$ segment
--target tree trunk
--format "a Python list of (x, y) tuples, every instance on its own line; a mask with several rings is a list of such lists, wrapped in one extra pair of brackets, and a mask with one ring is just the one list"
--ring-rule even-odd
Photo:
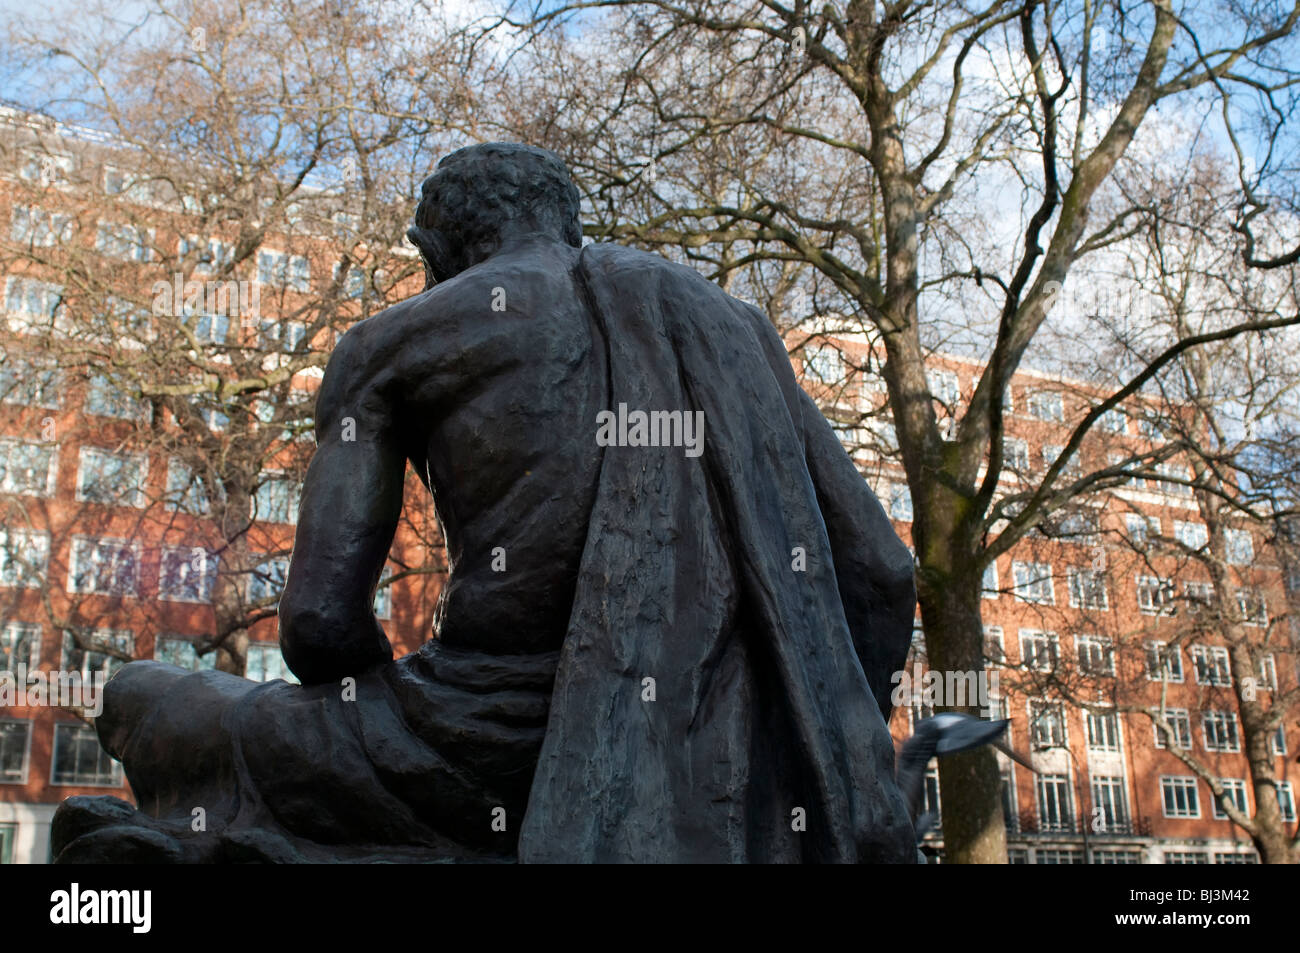
[[(994, 750), (986, 746), (975, 751), (939, 758), (942, 825), (946, 864), (1006, 864), (1006, 822), (1002, 808), (1000, 772)], [(937, 580), (923, 570), (918, 581), (918, 598), (921, 608), (930, 670), (941, 674), (945, 672), (984, 671), (984, 637), (980, 610), (981, 580), (979, 576), (955, 576)], [(981, 713), (977, 698), (965, 700), (974, 703), (959, 707), (950, 703), (955, 699), (945, 698), (940, 710), (957, 711), (979, 717)]]

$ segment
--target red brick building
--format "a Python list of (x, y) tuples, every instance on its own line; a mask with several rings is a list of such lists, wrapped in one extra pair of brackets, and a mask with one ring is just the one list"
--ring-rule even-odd
[[(1250, 839), (1223, 811), (1208, 783), (1175, 756), (1147, 710), (1159, 710), (1190, 754), (1211, 769), (1238, 807), (1252, 817), (1256, 808), (1226, 641), (1212, 626), (1193, 625), (1213, 588), (1192, 550), (1203, 550), (1209, 538), (1184, 459), (1175, 456), (1157, 467), (1156, 479), (1138, 479), (1090, 496), (998, 557), (985, 573), (986, 664), (998, 677), (988, 716), (1011, 718), (1010, 744), (1035, 765), (1035, 774), (999, 753), (1010, 860), (1016, 863), (1251, 863), (1259, 859)], [(906, 542), (910, 539), (912, 506), (888, 415), (874, 416), (886, 399), (869, 346), (859, 340), (827, 338), (800, 345), (798, 356), (809, 391), (817, 395)], [(1259, 667), (1254, 691), (1266, 704), (1297, 684), (1297, 627), (1291, 610), (1300, 578), (1264, 527), (1246, 524), (1225, 533), (1244, 633)], [(1088, 404), (1106, 396), (1087, 384), (1024, 371), (1014, 377), (1005, 407), (1004, 494), (1029, 485), (1055, 459)], [(1103, 418), (1080, 449), (1080, 468), (1087, 473), (1151, 448), (1160, 438), (1160, 409), (1134, 400)], [(1277, 773), (1282, 818), (1291, 837), (1296, 832), (1295, 770), (1300, 708), (1292, 701), (1267, 747)], [(927, 370), (942, 422), (971, 397), (980, 365), (959, 358), (936, 356)], [(931, 708), (912, 677), (910, 705), (896, 711), (891, 727), (899, 742)], [(941, 814), (937, 772), (932, 762), (926, 803)], [(919, 621), (910, 666), (925, 663)], [(941, 854), (942, 834), (933, 833), (929, 845)]]

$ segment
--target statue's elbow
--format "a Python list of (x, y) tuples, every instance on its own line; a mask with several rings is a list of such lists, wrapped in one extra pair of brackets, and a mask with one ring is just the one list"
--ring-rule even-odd
[(279, 635), (281, 650), (288, 667), (303, 684), (320, 684), (356, 674), (392, 658), (391, 646), (372, 613), (365, 613), (360, 617), (335, 611), (318, 603), (303, 603), (290, 598), (288, 592), (279, 607)]

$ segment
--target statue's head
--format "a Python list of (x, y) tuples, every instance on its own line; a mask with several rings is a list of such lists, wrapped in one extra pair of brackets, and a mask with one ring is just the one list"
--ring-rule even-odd
[(426, 288), (451, 277), (492, 254), (507, 239), (536, 233), (580, 247), (579, 195), (562, 160), (551, 151), (516, 143), (491, 143), (465, 147), (442, 158), (434, 174), (425, 179), (413, 226), (406, 235), (421, 252), (426, 271)]

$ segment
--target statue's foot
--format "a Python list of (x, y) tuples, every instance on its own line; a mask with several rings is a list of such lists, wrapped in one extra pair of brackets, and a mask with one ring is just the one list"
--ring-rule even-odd
[(178, 840), (162, 830), (158, 824), (126, 802), (114, 797), (102, 796), (96, 797), (78, 796), (67, 799), (56, 812), (52, 823), (51, 840), (54, 862), (60, 864), (103, 863), (177, 863), (182, 861), (184, 852)]

